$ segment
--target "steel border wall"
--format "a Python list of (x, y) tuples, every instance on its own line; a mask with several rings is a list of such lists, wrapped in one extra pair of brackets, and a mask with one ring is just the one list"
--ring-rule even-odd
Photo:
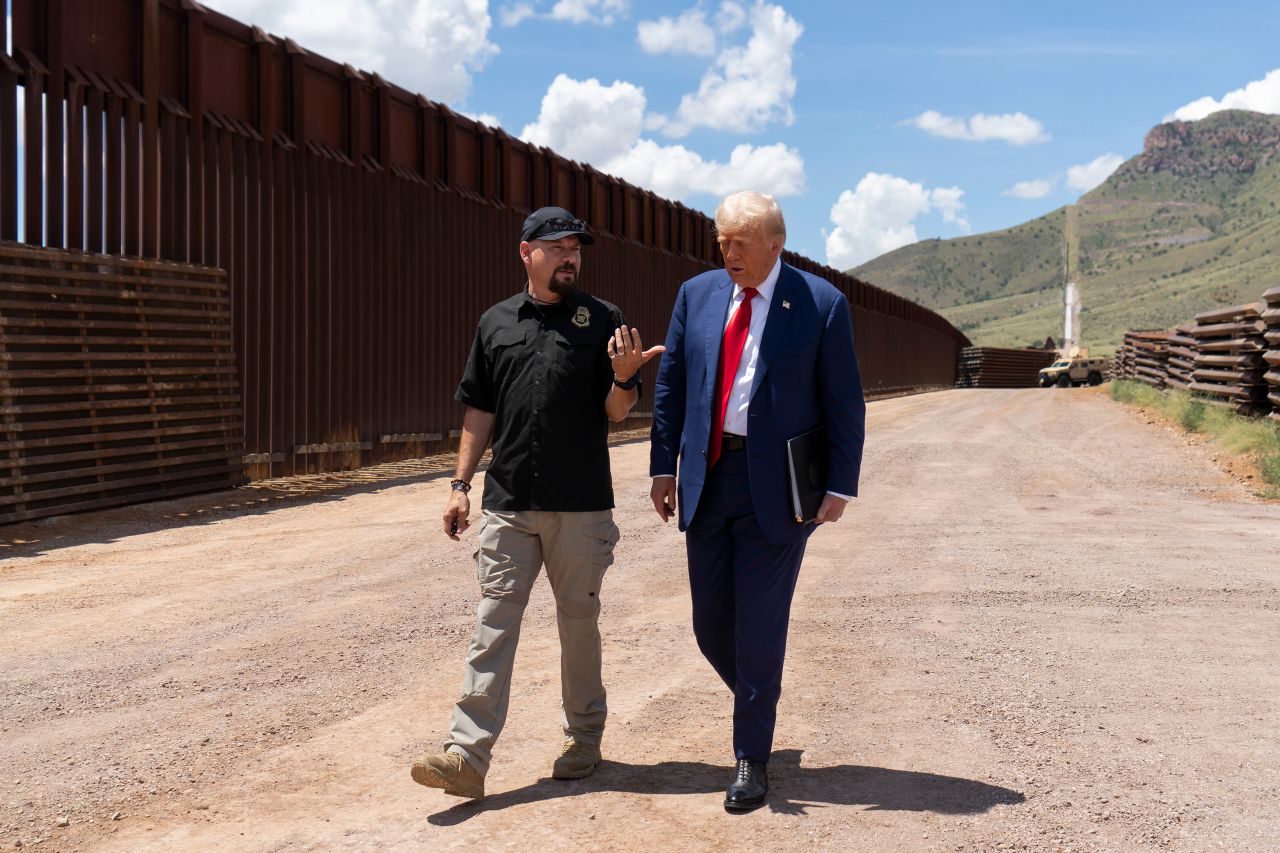
[[(534, 207), (559, 203), (587, 220), (600, 238), (584, 261), (583, 287), (618, 304), (652, 343), (663, 336), (679, 282), (718, 263), (712, 223), (705, 215), (471, 120), (373, 75), (327, 59), (186, 0), (13, 0), (13, 56), (0, 54), (0, 240), (224, 268), (232, 299), (234, 342), (243, 390), (246, 457), (254, 477), (343, 468), (443, 450), (461, 412), (451, 395), (478, 315), (485, 307), (519, 288), (523, 278), (515, 247), (520, 220)], [(790, 253), (787, 261), (830, 279), (850, 302), (868, 395), (954, 384), (958, 351), (969, 341), (944, 318), (893, 294)], [(19, 175), (19, 151), (66, 151), (64, 157), (25, 158)], [(23, 110), (23, 140), (18, 141), (17, 109)]]
[(229, 292), (220, 270), (154, 261), (128, 260), (0, 242), (0, 524), (229, 487), (243, 481), (242, 412), (233, 350)]

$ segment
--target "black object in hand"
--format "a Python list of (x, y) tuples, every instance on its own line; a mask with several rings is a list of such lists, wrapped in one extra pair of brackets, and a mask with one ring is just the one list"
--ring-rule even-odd
[(791, 504), (796, 523), (805, 523), (816, 519), (826, 492), (829, 458), (829, 451), (825, 427), (821, 426), (786, 441), (786, 446)]

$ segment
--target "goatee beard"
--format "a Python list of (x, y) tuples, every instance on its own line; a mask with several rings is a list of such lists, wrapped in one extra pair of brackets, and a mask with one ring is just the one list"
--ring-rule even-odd
[[(564, 295), (574, 290), (576, 283), (576, 270), (569, 268), (563, 268), (555, 272), (551, 278), (548, 284), (550, 291), (559, 295)], [(558, 278), (559, 272), (569, 272), (573, 274), (573, 277), (566, 282)]]

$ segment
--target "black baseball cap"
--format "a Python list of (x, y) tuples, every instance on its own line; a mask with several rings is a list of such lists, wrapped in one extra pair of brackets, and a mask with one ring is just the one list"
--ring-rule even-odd
[(524, 222), (521, 234), (521, 242), (536, 240), (554, 240), (569, 236), (577, 236), (583, 245), (591, 245), (595, 240), (587, 231), (586, 223), (576, 218), (567, 210), (560, 207), (549, 206), (540, 208), (528, 216)]

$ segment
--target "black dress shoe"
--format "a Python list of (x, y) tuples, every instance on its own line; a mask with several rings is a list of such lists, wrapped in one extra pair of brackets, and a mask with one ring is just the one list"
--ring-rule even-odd
[(726, 792), (724, 806), (727, 811), (742, 812), (754, 810), (764, 804), (768, 790), (767, 765), (763, 762), (740, 758), (737, 763), (736, 775)]

